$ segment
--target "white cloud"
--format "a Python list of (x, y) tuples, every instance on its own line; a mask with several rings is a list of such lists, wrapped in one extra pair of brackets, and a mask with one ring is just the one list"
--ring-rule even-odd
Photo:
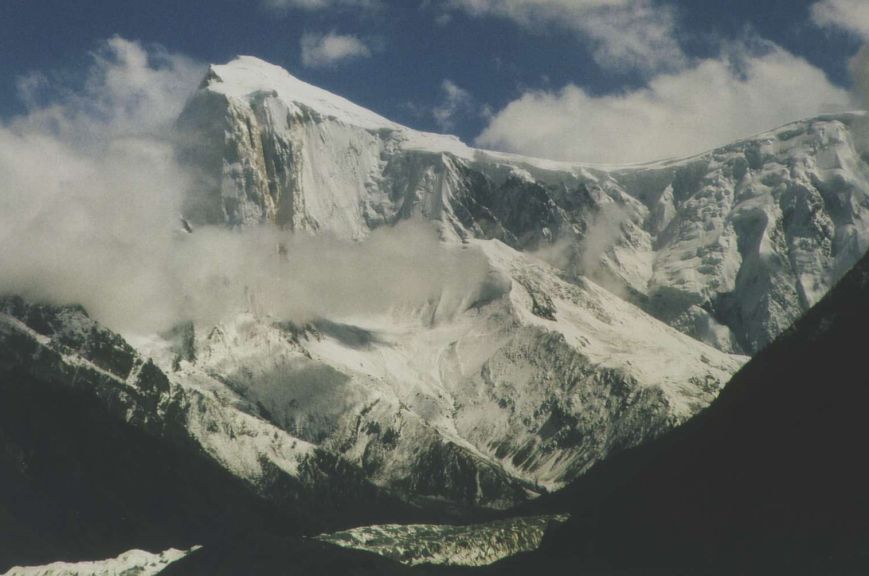
[(472, 95), (449, 79), (445, 79), (442, 83), (441, 87), (442, 97), (440, 103), (433, 109), (432, 114), (436, 122), (440, 128), (446, 131), (452, 130), (455, 126), (456, 121), (459, 116), (469, 114), (476, 114), (476, 111)]
[(556, 26), (575, 31), (590, 44), (594, 58), (603, 67), (618, 70), (637, 70), (647, 73), (681, 68), (687, 60), (676, 38), (676, 13), (671, 7), (648, 0), (447, 0), (447, 10), (461, 10), (473, 16), (497, 16), (511, 19), (524, 26), (540, 28), (544, 33), (548, 27)]
[(302, 64), (307, 67), (318, 68), (334, 66), (341, 62), (358, 58), (370, 57), (371, 51), (368, 46), (357, 37), (352, 35), (343, 35), (331, 32), (327, 34), (305, 33), (300, 41)]
[(129, 309), (133, 315), (153, 303), (148, 298), (162, 278), (144, 276), (155, 269), (154, 256), (165, 252), (176, 225), (182, 191), (187, 184), (186, 174), (174, 161), (169, 132), (176, 116), (204, 74), (204, 68), (187, 58), (156, 49), (148, 51), (139, 44), (115, 36), (97, 50), (83, 85), (71, 87), (54, 81), (53, 76), (36, 74), (19, 83), (31, 111), (0, 126), (0, 270), (0, 292), (21, 292), (35, 297), (87, 304), (99, 311)]
[(103, 141), (117, 134), (143, 136), (165, 131), (174, 121), (205, 71), (205, 66), (179, 54), (170, 54), (160, 47), (153, 47), (148, 51), (140, 44), (116, 36), (104, 42), (92, 55), (93, 61), (84, 78), (84, 85), (73, 88), (52, 80), (50, 76), (37, 72), (18, 79), (19, 94), (30, 111), (27, 116), (16, 120), (17, 128), (50, 133), (61, 139), (74, 139), (79, 142), (94, 140)]
[(865, 40), (869, 39), (869, 3), (865, 0), (823, 0), (813, 5), (811, 13), (812, 19), (818, 26), (826, 28), (837, 28), (845, 30)]
[(380, 8), (382, 4), (381, 0), (262, 0), (262, 5), (268, 9), (279, 11), (284, 11), (290, 9), (296, 9), (308, 11), (314, 11), (338, 8), (348, 8), (367, 9)]
[(800, 58), (775, 46), (767, 45), (761, 53), (738, 46), (721, 58), (705, 60), (687, 70), (655, 77), (646, 88), (625, 93), (594, 97), (579, 87), (570, 84), (558, 92), (538, 91), (528, 92), (499, 111), (476, 141), (480, 145), (536, 156), (573, 161), (614, 163), (637, 162), (700, 152), (764, 130), (827, 111), (852, 107), (852, 101), (846, 91), (831, 84), (822, 71)]
[[(439, 312), (453, 310), (486, 281), (488, 268), (482, 254), (472, 249), (444, 248), (433, 229), (417, 222), (376, 232), (362, 243), (292, 234), (270, 226), (233, 230), (221, 226), (197, 228), (191, 235), (182, 230), (179, 217), (194, 180), (173, 152), (173, 121), (204, 75), (205, 68), (187, 58), (114, 37), (95, 53), (83, 86), (59, 84), (52, 75), (34, 74), (18, 83), (31, 109), (23, 116), (0, 122), (0, 294), (19, 294), (32, 299), (84, 305), (96, 319), (122, 332), (146, 333), (164, 330), (185, 319), (211, 323), (248, 308), (253, 297), (258, 311), (281, 320), (305, 321), (323, 314), (355, 314), (385, 310), (392, 305), (422, 306), (435, 301)], [(283, 244), (287, 254), (282, 257), (276, 247)]]

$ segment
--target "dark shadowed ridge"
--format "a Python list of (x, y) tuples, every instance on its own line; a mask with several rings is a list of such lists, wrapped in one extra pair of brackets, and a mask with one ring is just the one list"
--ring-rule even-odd
[(869, 337), (869, 257), (864, 257), (836, 288), (792, 328), (754, 358), (731, 381), (714, 404), (691, 422), (653, 443), (621, 454), (600, 466), (542, 505), (573, 512), (572, 520), (550, 535), (539, 551), (509, 560), (485, 571), (499, 574), (682, 575), (869, 575)]
[(38, 564), (56, 561), (108, 558), (133, 547), (154, 551), (191, 546), (202, 540), (221, 538), (255, 527), (270, 527), (291, 534), (300, 531), (299, 522), (280, 511), (272, 510), (243, 483), (193, 451), (175, 447), (111, 417), (97, 401), (85, 393), (53, 383), (50, 376), (40, 380), (18, 370), (0, 371), (0, 573), (14, 564)]

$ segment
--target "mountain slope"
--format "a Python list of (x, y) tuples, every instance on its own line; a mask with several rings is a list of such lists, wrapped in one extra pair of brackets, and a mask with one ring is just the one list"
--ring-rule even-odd
[(176, 363), (174, 352), (163, 343), (140, 348), (176, 379), (212, 390), (240, 409), (266, 420), (298, 438), (336, 451), (365, 470), (373, 481), (412, 497), (434, 497), (467, 506), (507, 507), (527, 499), (530, 491), (557, 488), (612, 452), (648, 440), (706, 406), (743, 360), (721, 353), (671, 329), (591, 282), (563, 282), (552, 268), (498, 242), (469, 243), (484, 254), (497, 281), (483, 301), (471, 296), (452, 313), (435, 301), (419, 309), (396, 308), (383, 315), (323, 319), (306, 326), (292, 327), (277, 323), (265, 315), (248, 314), (215, 327), (197, 326), (191, 343), (196, 357)]
[[(200, 181), (184, 214), (194, 226), (247, 227), (265, 223), (301, 232), (362, 240), (374, 230), (412, 218), (433, 220), (445, 245), (476, 248), (483, 254), (495, 279), (482, 306), (465, 300), (466, 310), (427, 321), (431, 308), (376, 317), (324, 318), (319, 329), (302, 331), (281, 362), (234, 352), (231, 345), (202, 340), (189, 375), (203, 374), (228, 386), (246, 410), (309, 442), (326, 445), (362, 467), (376, 483), (409, 495), (501, 508), (563, 485), (609, 454), (652, 438), (706, 406), (744, 358), (726, 357), (649, 323), (647, 314), (723, 352), (754, 352), (762, 348), (818, 299), (869, 245), (869, 173), (852, 136), (863, 120), (856, 114), (800, 122), (693, 158), (628, 167), (569, 165), (475, 150), (450, 137), (412, 131), (293, 77), (282, 69), (245, 56), (226, 65), (213, 67), (179, 119), (180, 158), (199, 169)], [(250, 348), (270, 330), (268, 317), (260, 335), (237, 345)], [(211, 333), (211, 326), (196, 326), (197, 334)]]
[(869, 247), (869, 173), (853, 134), (863, 129), (863, 116), (847, 114), (800, 122), (688, 159), (625, 167), (563, 164), (471, 149), (452, 137), (417, 132), (388, 121), (341, 98), (293, 78), (286, 71), (251, 57), (241, 57), (224, 66), (214, 66), (178, 121), (182, 159), (200, 167), (201, 182), (186, 211), (191, 222), (238, 225), (269, 221), (294, 230), (327, 232), (346, 238), (362, 238), (374, 228), (416, 215), (441, 223), (445, 239), (498, 239), (519, 250), (545, 250), (567, 276), (587, 275), (635, 300), (660, 319), (725, 351), (752, 353), (762, 348), (813, 304)]
[[(38, 376), (8, 364), (8, 352), (19, 344), (4, 338), (0, 435), (0, 475), (3, 487), (0, 504), (0, 571), (14, 564), (31, 565), (63, 559), (72, 560), (111, 557), (129, 548), (166, 549), (174, 545), (188, 547), (222, 532), (280, 520), (240, 481), (226, 474), (219, 466), (193, 452), (170, 446), (108, 415), (98, 400), (84, 391), (71, 389), (52, 367), (40, 366)], [(294, 521), (285, 518), (287, 531), (297, 530)]]
[[(360, 240), (378, 228), (412, 218), (432, 220), (446, 249), (475, 252), (488, 267), (488, 281), (473, 293), (437, 297), (410, 310), (399, 302), (385, 313), (324, 317), (307, 326), (286, 326), (257, 311), (216, 326), (195, 326), (191, 358), (178, 362), (160, 341), (141, 350), (178, 378), (201, 383), (238, 407), (305, 441), (334, 450), (362, 468), (374, 482), (413, 498), (432, 498), (468, 507), (504, 508), (566, 483), (611, 453), (654, 437), (706, 406), (745, 358), (724, 354), (674, 331), (621, 297), (626, 292), (603, 275), (586, 278), (560, 264), (564, 233), (591, 234), (600, 213), (613, 211), (638, 246), (649, 243), (637, 235), (645, 207), (629, 194), (613, 189), (589, 170), (477, 152), (450, 137), (414, 132), (294, 78), (281, 69), (251, 58), (240, 58), (225, 66), (214, 66), (178, 120), (181, 159), (199, 168), (200, 184), (190, 197), (185, 214), (195, 236), (202, 227), (274, 225), (305, 233)], [(632, 266), (647, 256), (631, 256)]]
[(556, 506), (568, 506), (574, 517), (551, 538), (546, 549), (515, 564), (499, 567), (504, 572), (546, 568), (551, 573), (571, 573), (584, 568), (598, 574), (859, 574), (869, 569), (869, 497), (864, 489), (869, 481), (869, 469), (863, 456), (869, 431), (864, 409), (869, 399), (869, 376), (866, 372), (863, 334), (869, 319), (869, 258), (864, 258), (838, 285), (793, 328), (758, 355), (735, 376), (712, 406), (685, 426), (652, 443), (607, 462), (569, 488)]
[(105, 558), (136, 547), (157, 550), (203, 544), (255, 529), (290, 535), (352, 525), (379, 516), (392, 520), (407, 518), (407, 507), (369, 484), (358, 470), (335, 455), (299, 441), (287, 440), (284, 432), (218, 403), (206, 394), (171, 382), (154, 364), (141, 358), (123, 339), (97, 325), (80, 308), (31, 305), (15, 297), (0, 300), (0, 492), (0, 570), (12, 564), (38, 564), (48, 561)]

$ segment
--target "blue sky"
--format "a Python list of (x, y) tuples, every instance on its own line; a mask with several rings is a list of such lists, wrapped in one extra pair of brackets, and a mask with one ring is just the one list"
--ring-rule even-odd
[[(289, 69), (296, 76), (342, 95), (399, 122), (422, 129), (455, 133), (467, 142), (536, 155), (595, 161), (633, 161), (680, 153), (726, 141), (751, 128), (769, 128), (800, 115), (852, 107), (845, 94), (853, 85), (848, 65), (869, 32), (869, 3), (862, 0), (399, 0), (0, 0), (0, 118), (8, 119), (25, 111), (16, 80), (38, 71), (72, 87), (92, 64), (92, 53), (116, 35), (153, 51), (161, 48), (203, 63), (222, 63), (239, 54), (254, 55)], [(608, 127), (636, 143), (631, 147), (615, 140)], [(731, 125), (744, 107), (753, 111), (741, 124)], [(726, 89), (720, 106), (715, 105), (722, 90), (709, 91), (720, 82)], [(639, 119), (627, 125), (622, 119), (628, 115)], [(761, 100), (787, 100), (757, 106)], [(652, 140), (642, 134), (660, 133)]]

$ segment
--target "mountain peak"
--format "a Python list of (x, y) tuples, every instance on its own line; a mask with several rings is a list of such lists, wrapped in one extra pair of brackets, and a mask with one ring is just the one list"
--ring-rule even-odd
[(528, 157), (511, 153), (472, 148), (453, 135), (425, 132), (399, 124), (345, 98), (299, 79), (283, 68), (253, 56), (241, 55), (225, 64), (210, 66), (199, 88), (212, 92), (225, 95), (249, 104), (264, 97), (273, 97), (285, 104), (291, 110), (295, 110), (373, 132), (383, 131), (397, 134), (404, 149), (451, 154), (471, 161), (482, 155), (495, 162), (518, 163), (544, 170), (571, 173), (587, 168), (609, 172), (627, 170), (667, 168), (691, 162), (707, 155), (728, 150), (751, 142), (788, 141), (795, 135), (805, 133), (807, 128), (816, 122), (827, 123), (838, 121), (849, 124), (866, 115), (860, 112), (831, 114), (795, 121), (773, 129), (763, 131), (730, 144), (683, 157), (664, 158), (656, 161), (624, 164), (603, 164), (584, 162), (568, 162)]
[(273, 94), (288, 104), (298, 106), (326, 117), (334, 118), (348, 124), (371, 130), (379, 130), (383, 129), (396, 130), (403, 127), (342, 97), (307, 83), (293, 76), (285, 69), (252, 56), (238, 56), (227, 64), (210, 66), (209, 71), (203, 83), (203, 88), (237, 98), (247, 99), (258, 94)]

